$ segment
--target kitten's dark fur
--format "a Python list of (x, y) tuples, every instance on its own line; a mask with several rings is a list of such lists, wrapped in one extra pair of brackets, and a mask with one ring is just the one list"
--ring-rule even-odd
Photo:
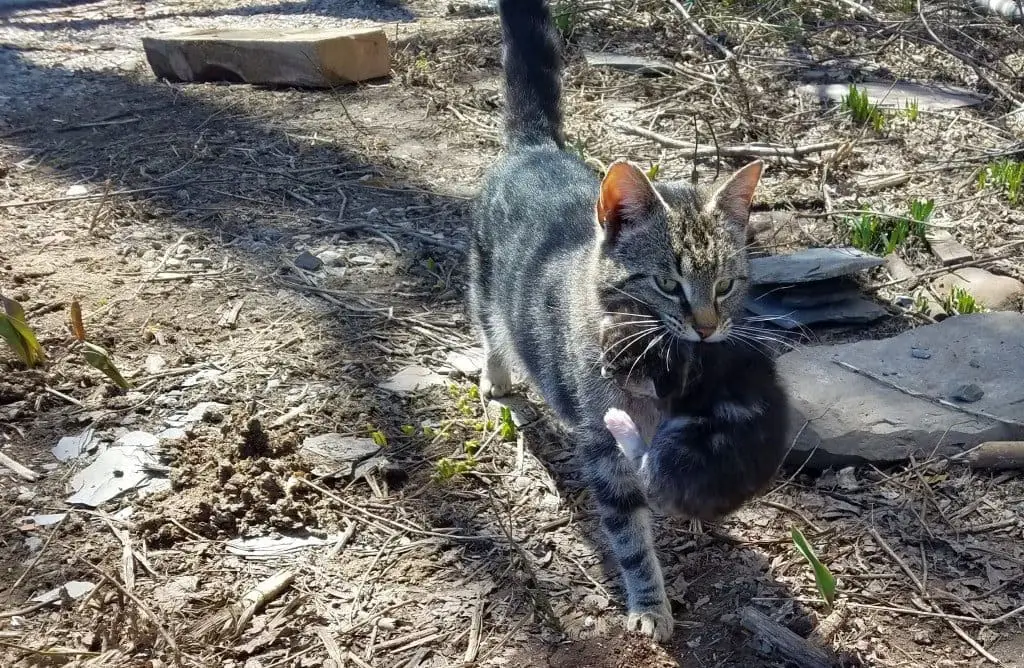
[[(601, 373), (603, 331), (616, 326), (635, 338), (704, 341), (713, 346), (729, 337), (745, 300), (748, 260), (745, 252), (750, 201), (762, 171), (760, 163), (751, 163), (714, 188), (699, 188), (683, 182), (651, 182), (637, 166), (621, 161), (611, 164), (602, 180), (577, 158), (564, 150), (560, 106), (560, 57), (558, 41), (545, 0), (500, 0), (506, 83), (506, 153), (489, 174), (475, 206), (470, 252), (470, 312), (483, 340), (485, 359), (480, 385), (483, 396), (499, 396), (511, 390), (511, 369), (522, 369), (572, 435), (579, 462), (599, 508), (603, 527), (622, 570), (629, 611), (628, 626), (663, 641), (671, 635), (673, 622), (652, 537), (649, 510), (640, 478), (604, 424), (604, 414), (612, 407), (622, 408), (635, 420), (645, 438), (653, 435), (657, 425), (672, 412), (669, 400), (632, 395)], [(633, 304), (641, 304), (652, 317), (609, 324), (605, 317), (632, 313)]]
[(633, 378), (650, 378), (652, 393), (669, 401), (668, 417), (661, 423), (649, 445), (642, 439), (627, 414), (612, 408), (605, 421), (639, 474), (649, 503), (663, 513), (710, 521), (732, 512), (764, 490), (775, 475), (785, 455), (788, 426), (788, 400), (777, 378), (771, 353), (750, 342), (730, 340), (716, 345), (677, 343), (665, 348), (645, 352), (631, 345), (607, 372), (628, 386), (634, 383)]

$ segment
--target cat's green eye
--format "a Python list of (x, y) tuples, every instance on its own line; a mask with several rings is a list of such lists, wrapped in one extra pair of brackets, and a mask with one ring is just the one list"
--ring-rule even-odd
[(715, 292), (717, 297), (721, 298), (725, 297), (733, 291), (736, 283), (734, 279), (720, 279), (715, 285)]
[(667, 294), (672, 294), (678, 291), (679, 287), (679, 283), (673, 279), (661, 277), (654, 277), (654, 281), (658, 289)]

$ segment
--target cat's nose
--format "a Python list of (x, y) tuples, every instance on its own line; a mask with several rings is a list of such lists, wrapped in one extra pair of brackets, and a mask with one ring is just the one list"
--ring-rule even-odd
[(716, 331), (717, 327), (713, 326), (695, 326), (695, 330), (699, 336), (702, 340), (706, 339), (712, 336)]

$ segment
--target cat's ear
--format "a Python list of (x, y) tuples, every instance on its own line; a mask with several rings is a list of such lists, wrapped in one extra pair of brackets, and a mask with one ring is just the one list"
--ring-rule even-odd
[(602, 181), (596, 209), (597, 219), (607, 241), (614, 241), (622, 230), (632, 224), (638, 223), (657, 206), (660, 200), (646, 174), (638, 167), (624, 160), (618, 160), (610, 165)]
[(726, 215), (730, 220), (745, 225), (749, 218), (751, 203), (763, 170), (763, 162), (759, 160), (746, 165), (736, 172), (715, 192), (712, 201), (715, 208)]

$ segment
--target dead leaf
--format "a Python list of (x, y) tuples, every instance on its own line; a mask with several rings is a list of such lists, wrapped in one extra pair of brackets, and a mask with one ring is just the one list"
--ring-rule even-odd
[(86, 335), (82, 315), (81, 306), (77, 298), (73, 298), (70, 309), (70, 323), (73, 334), (78, 341), (83, 342), (86, 340)]

